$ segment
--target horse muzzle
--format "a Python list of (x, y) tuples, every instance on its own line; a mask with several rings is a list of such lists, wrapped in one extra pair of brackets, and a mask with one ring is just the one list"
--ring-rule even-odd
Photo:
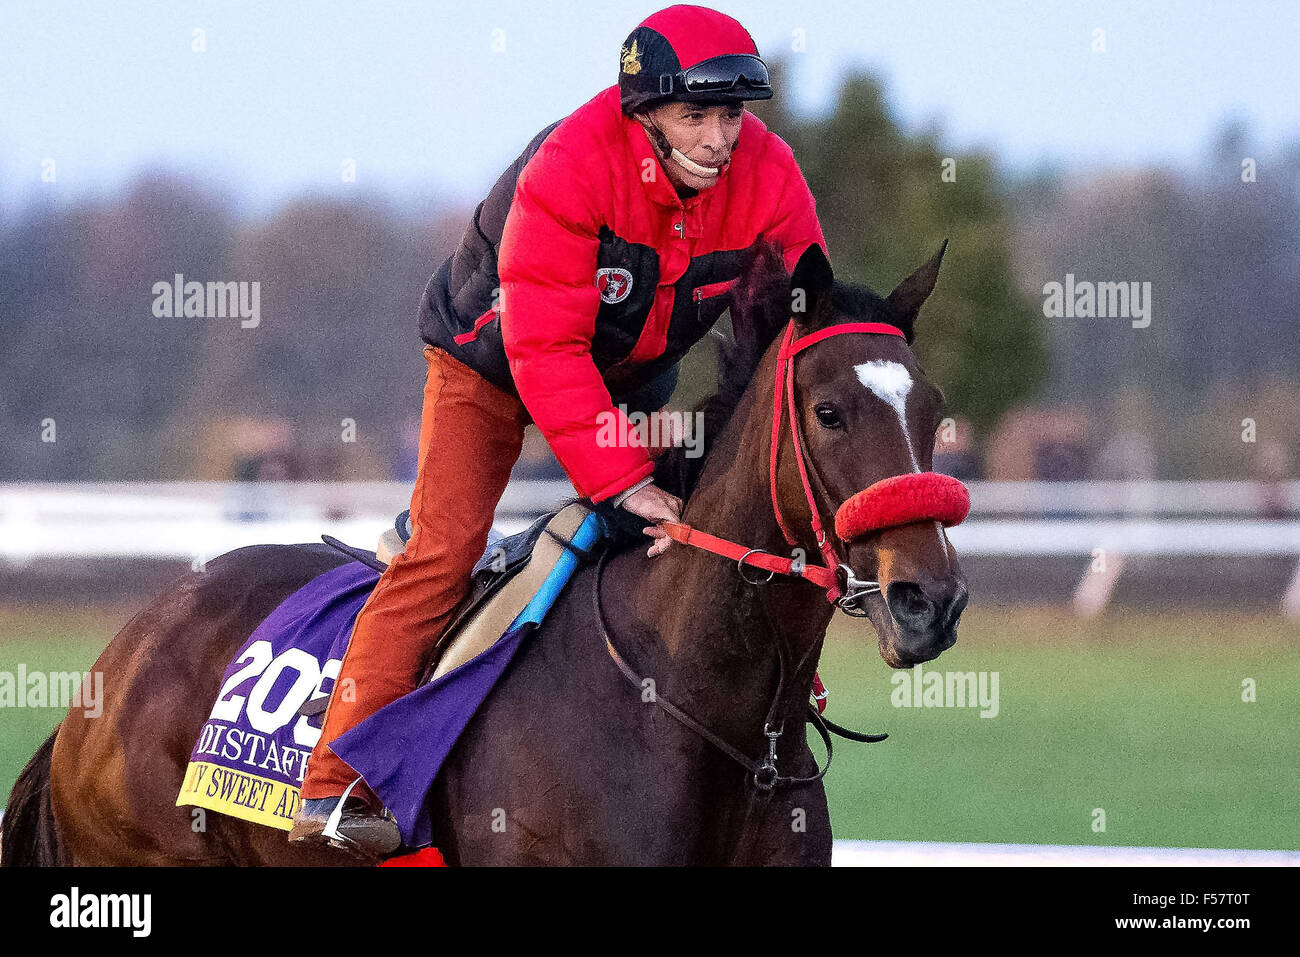
[[(936, 521), (948, 526), (959, 524), (969, 512), (969, 492), (961, 482), (949, 476), (927, 472), (894, 476), (871, 485), (845, 502), (836, 513), (835, 528), (840, 540), (847, 542), (877, 532), (914, 523)], [(878, 594), (885, 598), (900, 624), (918, 616), (905, 616), (894, 606), (901, 604), (901, 590), (910, 583), (894, 583), (887, 595), (879, 582), (858, 580), (848, 565), (841, 563), (838, 570), (841, 594), (835, 603), (840, 610), (854, 617), (868, 617), (868, 597)]]

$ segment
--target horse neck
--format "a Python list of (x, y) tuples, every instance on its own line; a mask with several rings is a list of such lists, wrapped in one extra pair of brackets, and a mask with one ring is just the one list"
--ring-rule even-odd
[[(761, 586), (747, 585), (739, 575), (736, 562), (690, 546), (673, 545), (664, 555), (649, 561), (637, 588), (641, 609), (656, 608), (657, 637), (666, 652), (670, 685), (662, 692), (684, 708), (688, 698), (701, 721), (739, 743), (758, 733), (776, 692), (779, 648), (784, 648), (787, 662), (778, 714), (788, 725), (802, 721), (825, 631), (833, 611), (822, 590), (806, 581), (780, 576)], [(683, 512), (684, 523), (735, 542), (783, 556), (791, 553), (773, 513), (768, 484), (772, 392), (775, 370), (775, 343), (764, 359), (721, 436), (713, 444), (704, 471)], [(761, 579), (766, 573), (750, 571), (750, 578)]]

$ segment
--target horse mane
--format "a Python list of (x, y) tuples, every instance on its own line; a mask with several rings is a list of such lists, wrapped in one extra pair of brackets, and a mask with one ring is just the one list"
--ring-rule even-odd
[(656, 485), (686, 501), (697, 483), (715, 439), (721, 435), (768, 348), (789, 320), (790, 280), (779, 244), (760, 237), (747, 252), (736, 284), (730, 292), (731, 336), (723, 339), (719, 350), (716, 392), (692, 410), (692, 422), (696, 412), (703, 412), (702, 454), (689, 458), (685, 446), (672, 447), (657, 459), (654, 477)]

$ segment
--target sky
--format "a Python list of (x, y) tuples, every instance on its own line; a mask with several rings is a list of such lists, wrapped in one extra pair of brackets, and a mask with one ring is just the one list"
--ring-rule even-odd
[[(167, 168), (216, 186), (247, 207), (272, 208), (299, 193), (356, 190), (475, 203), (535, 133), (616, 81), (618, 47), (637, 22), (666, 3), (526, 0), (399, 2), (253, 2), (214, 0), (144, 3), (5, 0), (0, 5), (0, 211), (44, 198), (62, 202), (119, 189), (144, 168)], [(789, 52), (788, 88), (776, 91), (800, 112), (827, 111), (844, 73), (858, 68), (878, 74), (900, 121), (910, 129), (934, 128), (953, 149), (980, 147), (994, 151), (1008, 169), (1196, 164), (1225, 119), (1243, 120), (1263, 155), (1300, 140), (1300, 1), (1068, 2), (841, 0), (821, 3), (759, 0), (715, 5), (744, 22), (767, 58)], [(343, 182), (343, 161), (355, 162), (355, 183)], [(1105, 52), (1095, 52), (1096, 30), (1104, 31)]]

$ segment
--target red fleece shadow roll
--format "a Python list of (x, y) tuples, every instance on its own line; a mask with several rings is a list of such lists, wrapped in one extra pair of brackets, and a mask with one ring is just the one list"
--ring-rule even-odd
[(931, 472), (923, 472), (890, 477), (874, 484), (850, 498), (836, 513), (835, 532), (844, 541), (885, 529), (922, 521), (939, 521), (945, 526), (958, 525), (967, 515), (970, 507), (969, 492), (962, 482), (949, 476)]

